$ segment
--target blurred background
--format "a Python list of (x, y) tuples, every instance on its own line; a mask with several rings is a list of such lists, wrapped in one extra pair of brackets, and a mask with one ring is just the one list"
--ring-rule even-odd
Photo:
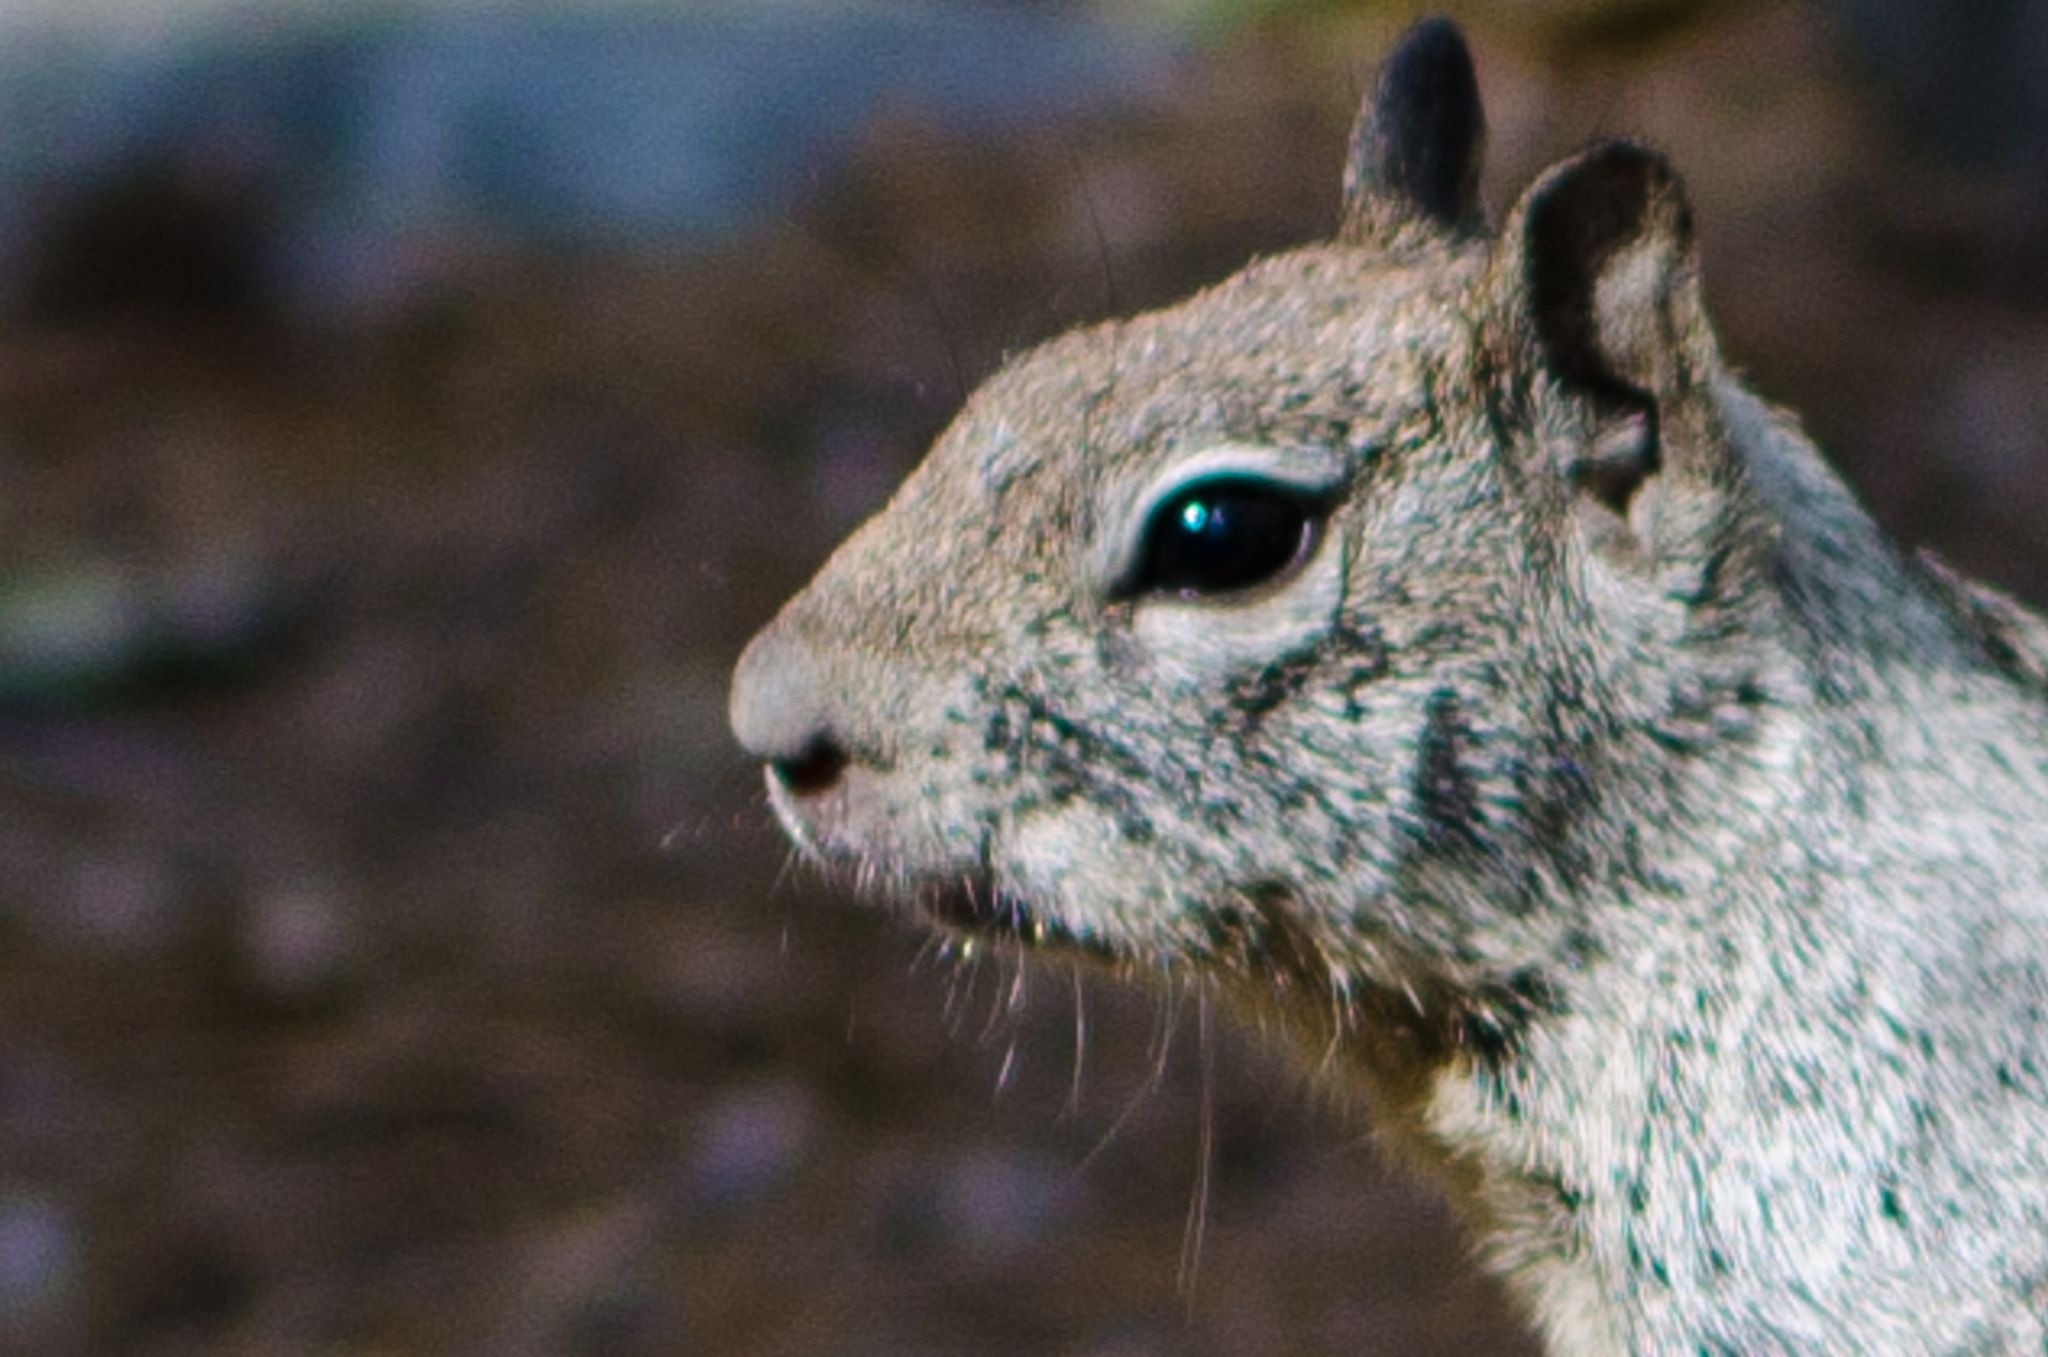
[[(0, 7), (0, 1352), (182, 1354), (1275, 1355), (1527, 1353), (1493, 1288), (1473, 1277), (1433, 1200), (1393, 1175), (1274, 1053), (1222, 1023), (1050, 967), (940, 961), (902, 923), (823, 893), (790, 865), (723, 718), (727, 672), (744, 640), (914, 462), (967, 390), (1007, 353), (1078, 321), (1155, 304), (1333, 226), (1344, 134), (1378, 56), (1414, 10), (1389, 4), (1262, 0), (762, 0), (721, 4), (5, 0)], [(1766, 394), (1796, 407), (1895, 531), (2040, 603), (2048, 582), (2048, 9), (2019, 0), (1499, 0), (1465, 5), (1494, 129), (1487, 193), (1496, 213), (1544, 162), (1602, 134), (1643, 133), (1670, 149), (1690, 180), (1725, 346)]]

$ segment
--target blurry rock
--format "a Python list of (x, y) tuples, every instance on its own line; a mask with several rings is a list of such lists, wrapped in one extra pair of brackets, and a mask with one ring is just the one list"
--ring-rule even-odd
[(33, 697), (67, 691), (120, 670), (130, 659), (144, 625), (146, 609), (127, 575), (104, 563), (87, 562), (67, 570), (15, 577), (0, 583), (0, 697)]
[(723, 1098), (708, 1110), (698, 1129), (685, 1183), (690, 1197), (707, 1207), (730, 1208), (760, 1197), (784, 1182), (810, 1150), (821, 1130), (819, 1111), (810, 1089), (795, 1081), (779, 1081), (742, 1089)]
[(95, 1108), (87, 1094), (81, 1070), (59, 1053), (31, 1048), (0, 1051), (0, 1161), (17, 1173), (43, 1163), (61, 1163), (67, 1153), (76, 1153), (91, 1141)]
[(679, 1028), (701, 1032), (744, 1029), (788, 1020), (800, 997), (799, 988), (811, 976), (810, 969), (705, 909), (678, 909), (657, 917), (654, 925), (631, 939), (638, 971), (654, 1009)]
[(1949, 161), (1974, 165), (2027, 164), (2039, 177), (2043, 139), (2048, 137), (2048, 8), (2021, 0), (1953, 0), (1936, 6), (1913, 0), (1826, 0), (1820, 7), (1835, 14), (1883, 85), (1886, 96), (1908, 131)]
[[(467, 246), (615, 247), (728, 235), (776, 210), (809, 172), (844, 155), (849, 138), (879, 105), (908, 102), (957, 123), (994, 129), (1081, 102), (1102, 102), (1156, 77), (1165, 54), (1143, 27), (1098, 21), (1071, 5), (923, 4), (837, 0), (830, 4), (263, 6), (261, 23), (205, 22), (203, 5), (155, 6), (154, 41), (106, 42), (116, 23), (70, 22), (100, 5), (0, 5), (0, 92), (0, 239), (25, 234), (33, 244), (25, 287), (30, 314), (49, 323), (216, 320), (283, 310), (340, 317), (386, 314), (461, 269)], [(13, 204), (52, 183), (85, 179), (85, 188), (25, 214)], [(43, 35), (5, 21), (24, 7), (54, 20)]]
[(886, 1253), (902, 1257), (943, 1256), (965, 1266), (1000, 1265), (1047, 1241), (1059, 1228), (1072, 1223), (1076, 1200), (1085, 1190), (1073, 1167), (1016, 1144), (983, 1144), (932, 1155), (890, 1154), (873, 1163), (867, 1189), (870, 1229)]
[(55, 1196), (17, 1189), (0, 1196), (0, 1349), (13, 1353), (57, 1350), (80, 1326), (79, 1302), (82, 1285), (83, 1228), (74, 1211)]
[(365, 955), (348, 894), (334, 882), (314, 875), (276, 883), (252, 893), (244, 907), (239, 940), (245, 982), (258, 999), (287, 1008), (299, 1009), (322, 1006), (335, 1000), (358, 974)]
[(229, 553), (175, 568), (136, 570), (91, 557), (44, 570), (0, 577), (0, 704), (38, 706), (90, 703), (149, 690), (206, 688), (234, 684), (258, 669), (283, 613), (275, 584), (258, 563)]
[(661, 1227), (659, 1204), (638, 1195), (550, 1219), (519, 1243), (510, 1279), (517, 1284), (506, 1297), (502, 1324), (491, 1349), (504, 1357), (520, 1357), (524, 1354), (632, 1351), (648, 1284), (644, 1260)]
[(1044, 1155), (1011, 1146), (988, 1146), (953, 1155), (941, 1168), (938, 1203), (944, 1228), (960, 1248), (983, 1260), (998, 1261), (1045, 1240), (1070, 1214), (1076, 1182), (1075, 1174)]
[(129, 1282), (125, 1304), (112, 1326), (116, 1344), (124, 1350), (166, 1337), (216, 1339), (255, 1303), (254, 1271), (248, 1258), (217, 1240), (197, 1235), (172, 1239), (165, 1248), (151, 1250)]
[(273, 312), (270, 271), (271, 213), (253, 187), (228, 176), (208, 177), (161, 159), (118, 168), (97, 182), (83, 186), (45, 214), (27, 251), (31, 261), (20, 304), (23, 321), (36, 328), (69, 329), (81, 326), (141, 322), (181, 328), (261, 325)]
[(81, 854), (73, 872), (71, 894), (62, 917), (52, 921), (60, 935), (97, 949), (128, 955), (143, 955), (161, 951), (178, 938), (186, 924), (181, 876), (175, 863), (158, 846), (141, 841), (102, 845)]

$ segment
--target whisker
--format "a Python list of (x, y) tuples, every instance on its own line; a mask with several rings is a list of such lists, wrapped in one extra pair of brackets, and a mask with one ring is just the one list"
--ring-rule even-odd
[(779, 895), (789, 888), (803, 860), (800, 851), (792, 847), (785, 851), (781, 864), (769, 888), (770, 897)]
[(922, 935), (909, 964), (909, 973), (914, 976), (921, 973), (928, 967), (935, 967), (951, 957), (950, 941), (944, 934), (927, 933)]
[(949, 1036), (956, 1039), (960, 1038), (965, 1010), (971, 998), (979, 963), (970, 943), (962, 943), (955, 951), (955, 965), (948, 979), (943, 1011)]
[(1143, 1103), (1157, 1092), (1164, 1082), (1171, 1045), (1171, 1031), (1178, 1021), (1178, 1001), (1169, 976), (1160, 1002), (1153, 1035), (1150, 1039), (1150, 1068), (1144, 1080), (1128, 1099), (1111, 1124), (1077, 1166), (1076, 1173), (1085, 1172), (1120, 1134)]
[(1102, 273), (1105, 303), (1109, 314), (1118, 314), (1124, 311), (1113, 256), (1098, 208), (1097, 200), (1088, 179), (1086, 166), (1076, 148), (1062, 137), (1057, 143), (1068, 173), (1074, 182), (1084, 208), (1088, 225), (1093, 236)]
[(1004, 1057), (997, 1074), (995, 1083), (994, 1094), (999, 1097), (1006, 1092), (1012, 1081), (1018, 1063), (1019, 1043), (1014, 1033), (1006, 1048)]
[(1147, 1086), (1155, 1090), (1163, 1082), (1171, 1050), (1172, 1036), (1180, 1020), (1181, 992), (1174, 986), (1174, 977), (1170, 971), (1165, 974), (1160, 1004), (1150, 1045), (1152, 1068), (1147, 1080)]
[(1016, 958), (1016, 968), (1005, 1004), (1006, 1011), (1013, 1017), (1021, 1017), (1026, 1007), (1028, 984), (1029, 964), (1021, 955)]
[[(1010, 999), (1016, 982), (1022, 980), (1023, 962), (1006, 948), (998, 948), (992, 952), (997, 980), (978, 1039), (985, 1043), (994, 1036), (1006, 1013), (1011, 1012)], [(1006, 981), (1005, 976), (1013, 973), (1016, 979)]]
[(1196, 993), (1198, 1057), (1201, 1075), (1196, 1176), (1185, 1224), (1176, 1284), (1192, 1318), (1196, 1283), (1208, 1221), (1214, 1159), (1215, 1083), (1214, 1050), (1211, 1034), (1211, 1005), (1206, 987)]
[(1081, 1112), (1083, 1078), (1087, 1044), (1088, 1024), (1085, 1000), (1085, 979), (1079, 968), (1075, 967), (1068, 970), (1074, 997), (1074, 1037), (1072, 1067), (1069, 1095), (1062, 1116), (1069, 1119), (1077, 1118)]

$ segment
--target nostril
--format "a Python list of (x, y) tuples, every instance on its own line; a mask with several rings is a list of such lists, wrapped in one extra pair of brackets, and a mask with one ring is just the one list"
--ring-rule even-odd
[(775, 774), (792, 793), (799, 796), (815, 796), (831, 790), (838, 782), (850, 761), (843, 750), (829, 739), (821, 737), (813, 740), (794, 758), (775, 760), (772, 764)]
[(749, 753), (768, 766), (777, 783), (794, 795), (813, 796), (835, 787), (850, 761), (845, 744), (839, 737), (831, 705), (826, 702), (816, 654), (786, 627), (778, 624), (767, 629), (750, 644), (737, 667), (732, 686), (730, 710), (734, 733)]

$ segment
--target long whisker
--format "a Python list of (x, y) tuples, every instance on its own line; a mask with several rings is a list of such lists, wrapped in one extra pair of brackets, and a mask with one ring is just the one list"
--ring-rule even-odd
[(1180, 999), (1169, 978), (1160, 1002), (1153, 1035), (1150, 1041), (1150, 1066), (1147, 1076), (1128, 1099), (1111, 1124), (1077, 1166), (1076, 1173), (1085, 1172), (1120, 1134), (1146, 1100), (1157, 1093), (1165, 1078), (1171, 1047), (1171, 1034), (1178, 1021)]
[(994, 1091), (995, 1096), (1000, 1097), (1010, 1086), (1018, 1064), (1019, 1043), (1014, 1033), (1005, 1050), (1004, 1057), (996, 1077)]
[(1196, 1285), (1209, 1211), (1214, 1159), (1215, 1089), (1214, 1050), (1211, 1033), (1211, 1006), (1206, 988), (1196, 993), (1198, 1054), (1201, 1076), (1199, 1107), (1198, 1153), (1196, 1175), (1185, 1225), (1176, 1285), (1192, 1316)]
[(1071, 1119), (1080, 1116), (1088, 1031), (1085, 979), (1077, 966), (1069, 972), (1074, 998), (1074, 1036), (1071, 1080), (1069, 1094), (1063, 1116)]

